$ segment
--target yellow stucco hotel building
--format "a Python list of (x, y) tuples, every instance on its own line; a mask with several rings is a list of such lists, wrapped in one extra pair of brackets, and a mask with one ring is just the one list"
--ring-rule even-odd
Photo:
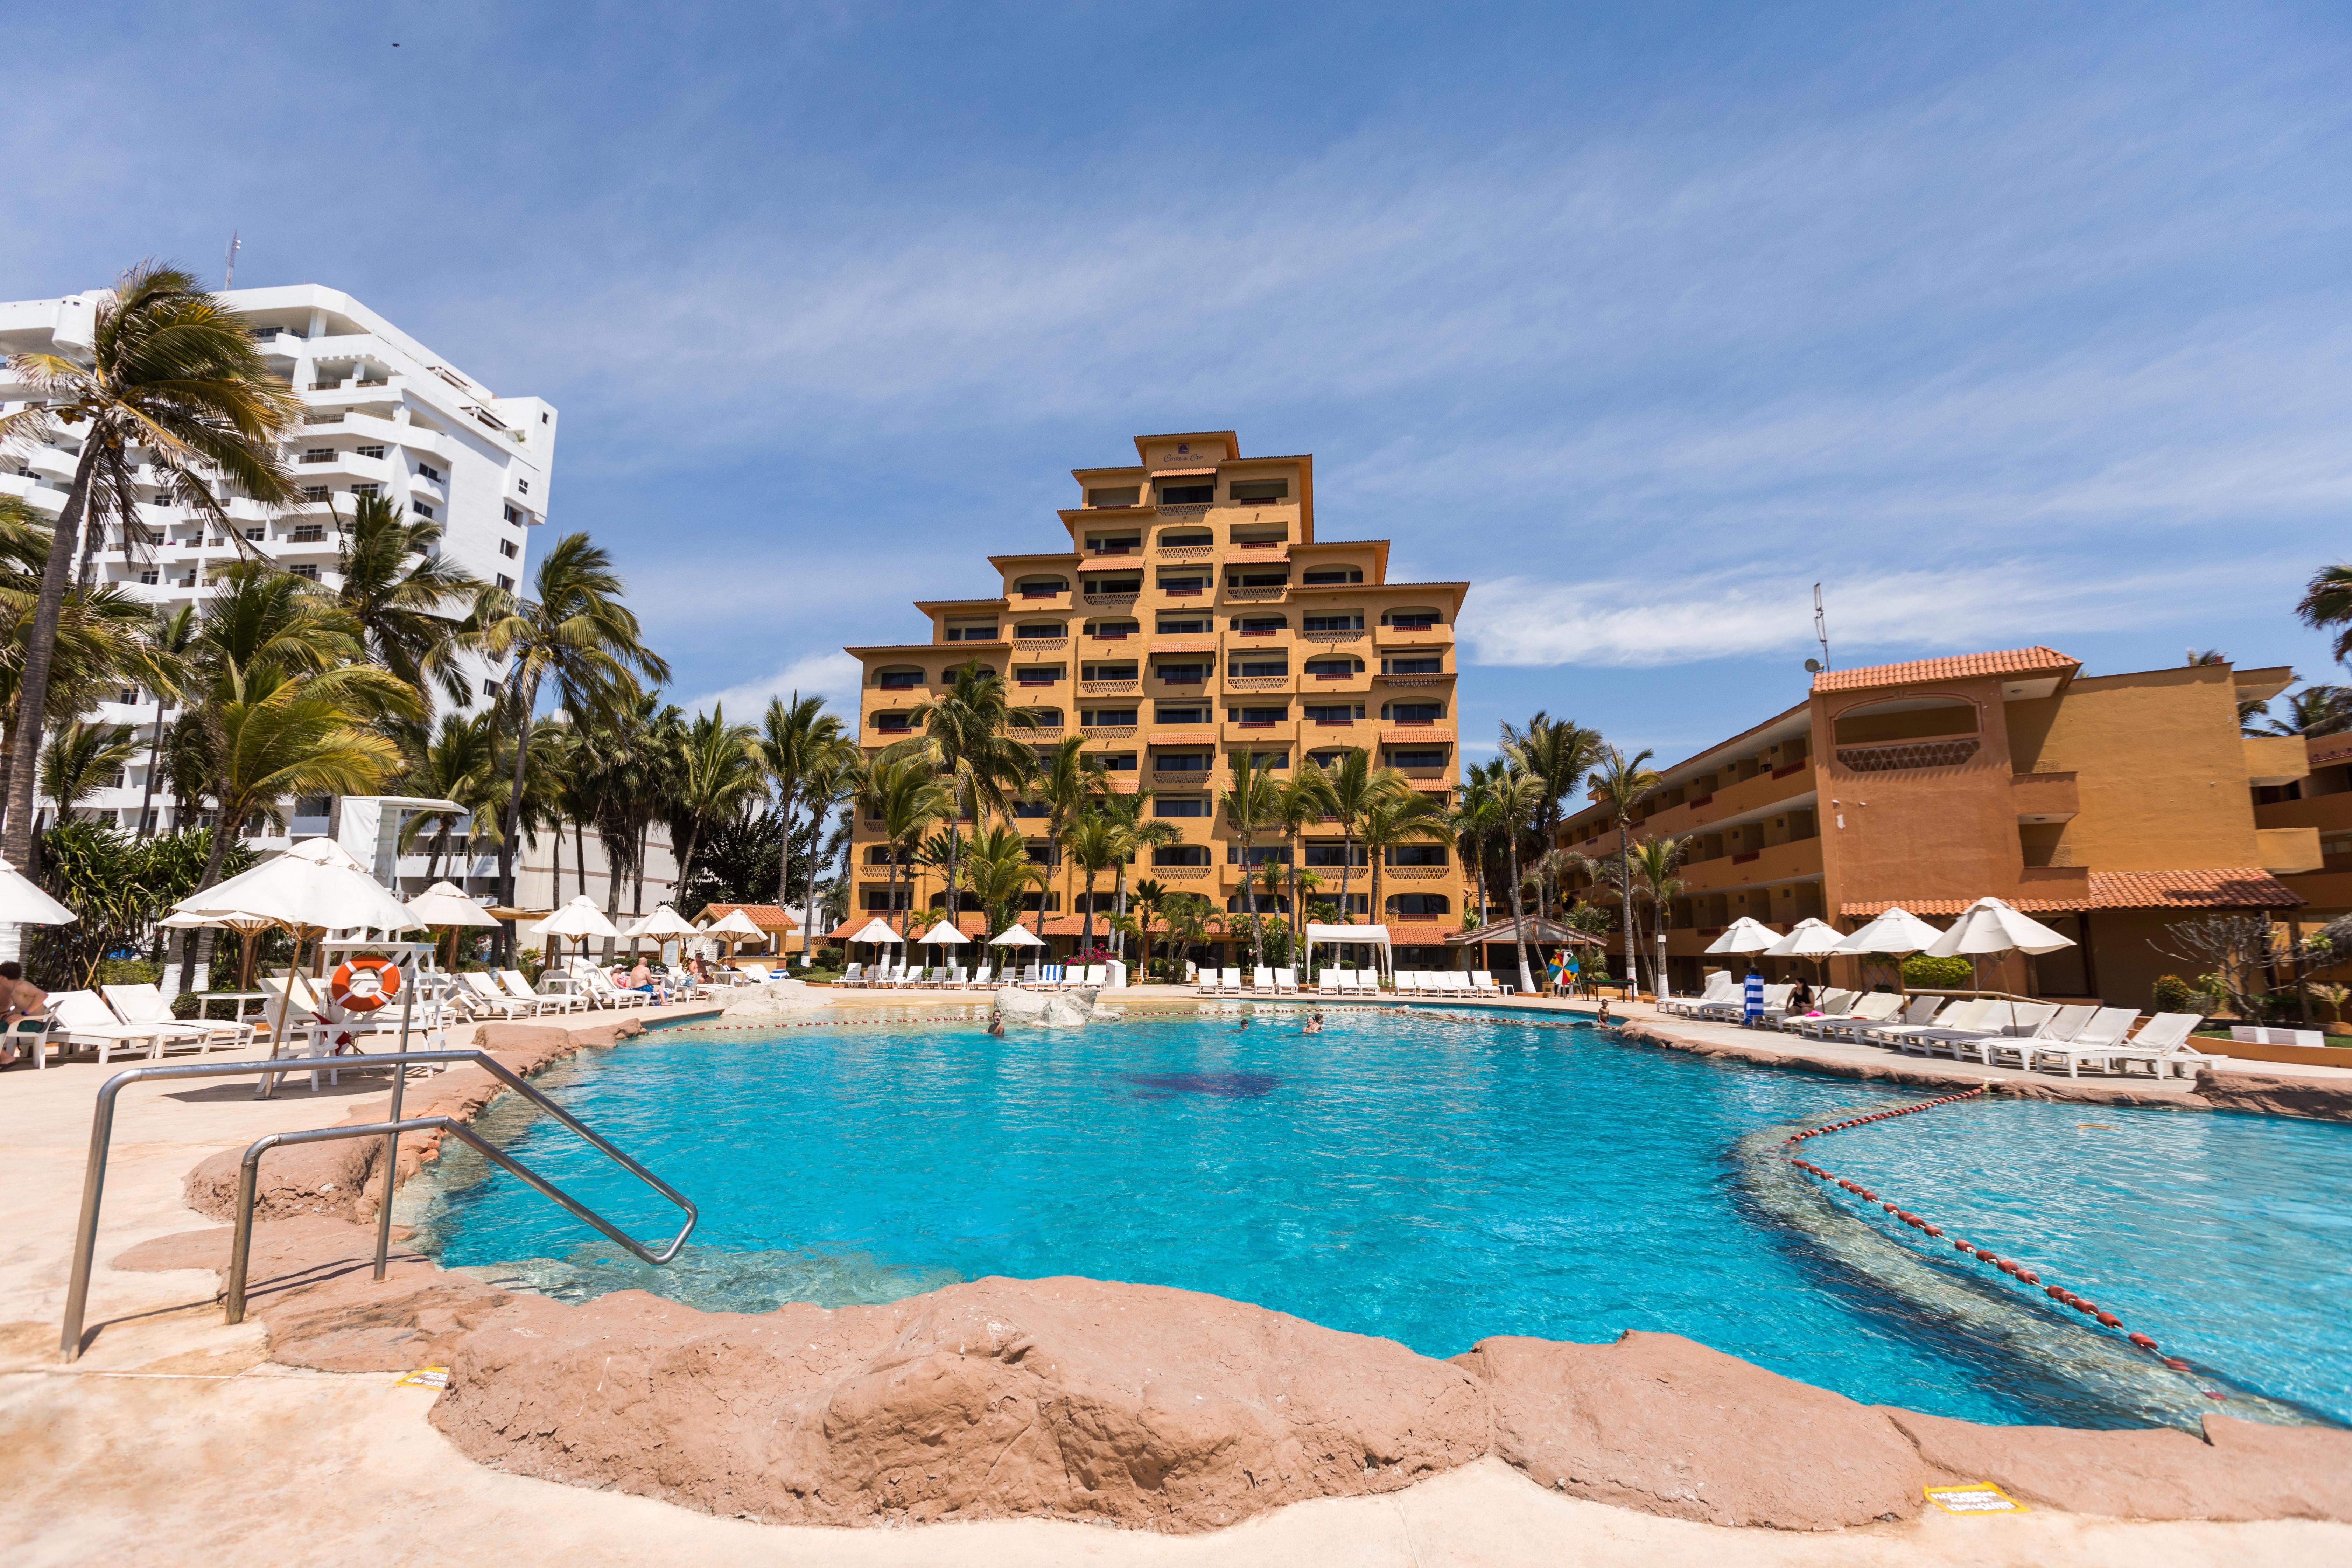
[[(1466, 583), (1390, 583), (1386, 540), (1318, 539), (1311, 456), (1244, 457), (1234, 431), (1137, 437), (1133, 464), (1075, 469), (1073, 503), (1057, 513), (1066, 538), (1049, 550), (988, 557), (994, 580), (984, 596), (916, 603), (929, 630), (922, 641), (846, 648), (860, 663), (859, 743), (871, 754), (914, 732), (909, 713), (967, 660), (1003, 673), (1037, 728), (1024, 734), (1043, 752), (1076, 731), (1118, 790), (1152, 789), (1152, 815), (1181, 831), (1181, 844), (1146, 851), (1128, 875), (1206, 896), (1220, 911), (1244, 908), (1241, 846), (1215, 809), (1230, 756), (1244, 752), (1282, 772), (1360, 746), (1425, 790), (1449, 798), (1458, 775), (1454, 624)], [(1381, 867), (1381, 911), (1372, 911), (1360, 845), (1349, 873), (1349, 920), (1387, 923), (1397, 944), (1434, 944), (1461, 924), (1465, 879), (1448, 845), (1401, 848)], [(940, 879), (920, 871), (890, 892), (887, 849), (862, 813), (853, 826), (852, 904), (842, 934), (897, 908), (925, 911), (945, 902)], [(1028, 845), (1051, 883), (1031, 900), (1057, 951), (1069, 952), (1081, 931), (1085, 879), (1059, 858), (1037, 807)], [(1344, 849), (1337, 822), (1307, 828), (1300, 858), (1324, 883), (1316, 897), (1336, 902)], [(1111, 908), (1108, 879), (1095, 894), (1100, 910)]]

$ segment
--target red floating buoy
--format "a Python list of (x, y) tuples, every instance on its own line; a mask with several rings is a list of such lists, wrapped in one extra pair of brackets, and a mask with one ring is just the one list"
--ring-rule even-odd
[(1979, 1248), (1974, 1250), (1973, 1256), (1979, 1261), (1991, 1262), (1998, 1261), (1996, 1255), (1990, 1250)]
[(2158, 1349), (2157, 1343), (2149, 1337), (2142, 1333), (2135, 1332), (2126, 1335), (2127, 1342), (2152, 1352)]
[(2023, 1283), (2030, 1285), (2039, 1285), (2041, 1281), (2039, 1276), (2032, 1270), (2021, 1268), (2017, 1273), (2016, 1277)]
[(2120, 1327), (2120, 1321), (2111, 1313), (2104, 1311), (2095, 1312), (2095, 1320), (2103, 1326), (2113, 1328)]
[(2165, 1358), (2165, 1364), (2170, 1369), (2183, 1371), (2190, 1370), (2190, 1364), (2187, 1361), (2175, 1358)]
[(2060, 1285), (2053, 1284), (2045, 1288), (2045, 1294), (2050, 1298), (2063, 1302), (2070, 1293), (2065, 1288)]
[(1944, 1234), (1941, 1228), (1930, 1223), (1923, 1227), (1926, 1233), (1931, 1237), (1941, 1237)]

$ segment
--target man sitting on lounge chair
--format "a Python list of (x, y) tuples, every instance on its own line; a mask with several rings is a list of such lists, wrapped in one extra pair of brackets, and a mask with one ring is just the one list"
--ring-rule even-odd
[(16, 1064), (20, 1054), (14, 1040), (8, 1037), (17, 1033), (22, 1023), (39, 1023), (46, 1015), (47, 994), (23, 978), (22, 963), (12, 961), (0, 963), (0, 1068)]

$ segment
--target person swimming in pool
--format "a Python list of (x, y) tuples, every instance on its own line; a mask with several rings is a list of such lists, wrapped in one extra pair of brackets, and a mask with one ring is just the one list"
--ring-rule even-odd
[(1612, 1026), (1616, 1021), (1612, 1016), (1609, 1010), (1609, 1001), (1603, 997), (1600, 1002), (1595, 1022), (1598, 1026)]
[(1320, 1013), (1311, 1013), (1300, 1031), (1305, 1034), (1318, 1034), (1322, 1032), (1323, 1023)]
[(1244, 1014), (1229, 1032), (1244, 1032), (1250, 1027), (1254, 1020), (1252, 1016)]
[(992, 1037), (1003, 1037), (1006, 1033), (1004, 1022), (1001, 1013), (992, 1011), (986, 1027), (986, 1033)]

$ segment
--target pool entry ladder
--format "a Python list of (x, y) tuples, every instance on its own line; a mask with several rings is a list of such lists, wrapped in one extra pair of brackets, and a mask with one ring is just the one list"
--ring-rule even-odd
[[(404, 1131), (451, 1132), (637, 1257), (654, 1266), (667, 1265), (677, 1258), (699, 1219), (694, 1203), (486, 1052), (471, 1049), (396, 1051), (320, 1059), (320, 1070), (393, 1069), (392, 1121), (268, 1134), (249, 1145), (241, 1162), (226, 1304), (227, 1323), (241, 1322), (245, 1312), (252, 1226), (260, 1157), (271, 1147), (378, 1136), (386, 1139), (384, 1187), (373, 1278), (382, 1280), (387, 1272), (392, 1189), (397, 1176), (397, 1141)], [(541, 1175), (485, 1140), (466, 1122), (446, 1115), (400, 1118), (401, 1091), (409, 1065), (457, 1063), (477, 1065), (545, 1111), (684, 1212), (682, 1227), (658, 1251), (641, 1243)], [(116, 1100), (123, 1089), (141, 1081), (287, 1073), (310, 1069), (274, 1059), (219, 1064), (196, 1063), (130, 1068), (108, 1079), (97, 1098), (60, 1347), (66, 1361), (77, 1360), (80, 1352)]]

